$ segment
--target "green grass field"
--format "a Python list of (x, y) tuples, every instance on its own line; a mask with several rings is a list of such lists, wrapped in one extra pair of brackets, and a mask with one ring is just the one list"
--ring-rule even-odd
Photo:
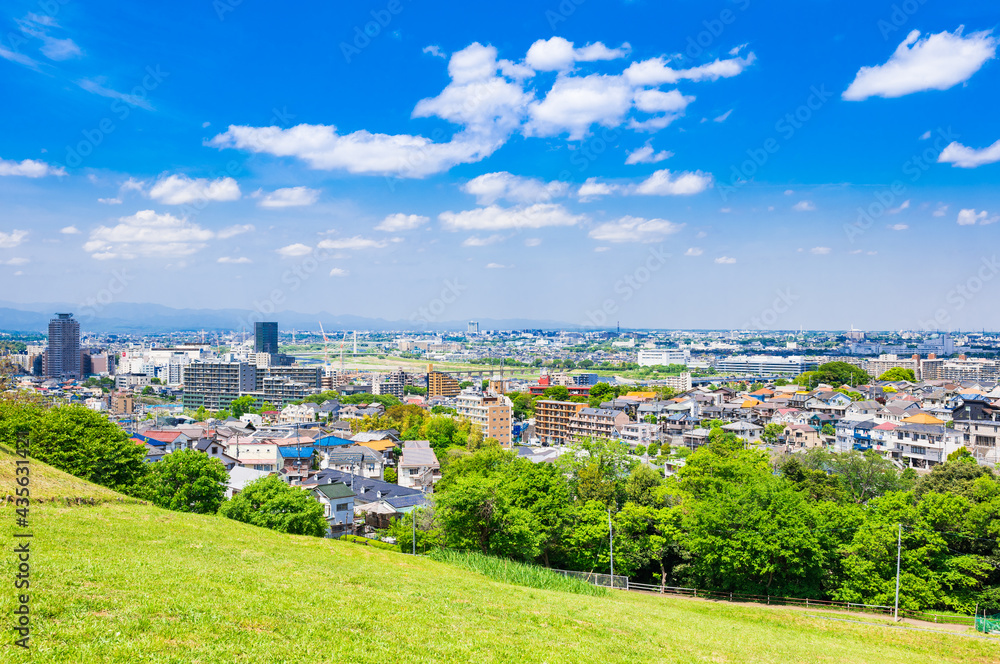
[[(58, 501), (32, 506), (32, 651), (30, 657), (13, 645), (12, 617), (14, 560), (9, 552), (14, 528), (14, 506), (0, 508), (4, 548), (2, 571), (3, 662), (489, 662), (684, 662), (991, 663), (1000, 661), (1000, 642), (823, 620), (793, 610), (719, 604), (614, 591), (599, 597), (506, 584), (443, 562), (327, 540), (284, 535), (211, 516), (187, 515), (113, 500), (95, 505), (67, 505)], [(96, 499), (116, 496), (34, 463), (32, 487), (44, 496), (90, 495)], [(7, 456), (0, 465), (0, 497), (12, 491), (12, 467)]]

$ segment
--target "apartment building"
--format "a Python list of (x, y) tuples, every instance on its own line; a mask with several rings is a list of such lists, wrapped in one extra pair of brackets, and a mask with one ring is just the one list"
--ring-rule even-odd
[(82, 379), (82, 362), (80, 342), (80, 323), (73, 318), (71, 313), (57, 313), (55, 318), (50, 320), (48, 326), (48, 345), (43, 357), (43, 370), (45, 376), (60, 379)]
[(374, 376), (372, 383), (372, 395), (391, 395), (396, 397), (402, 399), (404, 395), (406, 385), (412, 384), (412, 378), (405, 372), (401, 369), (399, 369), (381, 376)]
[(623, 427), (630, 422), (628, 416), (625, 412), (618, 410), (586, 407), (582, 409), (569, 419), (569, 425), (571, 439), (580, 439), (597, 438), (609, 440), (619, 438)]
[(637, 363), (641, 366), (666, 366), (672, 364), (678, 364), (685, 365), (690, 357), (690, 351), (686, 351), (677, 349), (643, 349), (638, 352)]
[(240, 396), (255, 391), (257, 374), (255, 367), (245, 363), (235, 362), (208, 362), (185, 365), (183, 369), (183, 380), (184, 386), (183, 407), (188, 408), (198, 408), (203, 406), (207, 409), (216, 410), (227, 408), (231, 402)]
[(467, 418), (482, 431), (484, 438), (495, 438), (503, 447), (510, 447), (512, 440), (513, 405), (510, 399), (500, 394), (491, 393), (483, 394), (472, 392), (461, 392), (456, 398), (455, 407), (458, 415)]
[(428, 398), (441, 397), (453, 397), (459, 394), (461, 390), (459, 381), (447, 374), (442, 372), (434, 371), (429, 367), (427, 375), (427, 394)]
[(901, 357), (895, 354), (882, 354), (876, 359), (868, 360), (862, 363), (862, 366), (867, 373), (876, 378), (891, 369), (896, 368), (908, 369), (913, 371), (915, 376), (919, 379), (921, 377), (920, 356), (915, 354), (908, 358)]
[(535, 432), (544, 445), (565, 445), (572, 441), (572, 435), (569, 421), (583, 409), (587, 407), (586, 403), (566, 402), (551, 400), (538, 400), (535, 405)]

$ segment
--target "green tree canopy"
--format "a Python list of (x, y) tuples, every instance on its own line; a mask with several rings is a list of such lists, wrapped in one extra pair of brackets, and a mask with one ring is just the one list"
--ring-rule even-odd
[(916, 382), (916, 377), (913, 370), (900, 367), (896, 367), (888, 370), (881, 374), (878, 378), (879, 381), (885, 381), (892, 382), (903, 381)]
[(33, 457), (80, 478), (126, 493), (132, 492), (148, 471), (144, 447), (131, 440), (125, 432), (101, 414), (81, 406), (61, 406), (43, 412), (35, 422), (30, 438)]
[(167, 455), (162, 460), (151, 465), (150, 472), (141, 484), (138, 493), (158, 506), (177, 511), (210, 514), (217, 513), (224, 497), (228, 475), (221, 461), (196, 450), (180, 450)]
[(327, 531), (327, 524), (323, 514), (323, 507), (305, 490), (287, 485), (277, 476), (273, 475), (253, 481), (246, 485), (242, 491), (230, 500), (222, 503), (218, 514), (231, 519), (285, 533), (323, 537)]

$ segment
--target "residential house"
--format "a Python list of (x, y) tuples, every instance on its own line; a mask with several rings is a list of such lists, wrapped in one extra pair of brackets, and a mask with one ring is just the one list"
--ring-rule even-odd
[(398, 485), (410, 488), (416, 488), (426, 492), (432, 490), (434, 483), (441, 478), (440, 465), (436, 456), (428, 441), (404, 441), (397, 477)]
[(324, 515), (328, 525), (327, 537), (338, 538), (344, 534), (349, 534), (353, 533), (354, 521), (355, 493), (351, 488), (342, 482), (337, 481), (312, 487), (312, 494), (323, 507)]
[(331, 449), (321, 455), (321, 468), (357, 474), (369, 479), (383, 479), (386, 465), (385, 457), (379, 452), (365, 445), (356, 444), (349, 447)]

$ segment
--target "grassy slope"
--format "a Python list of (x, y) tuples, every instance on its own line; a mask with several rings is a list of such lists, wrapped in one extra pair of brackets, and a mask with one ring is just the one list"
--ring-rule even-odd
[[(1000, 660), (1000, 645), (956, 636), (912, 632), (813, 619), (796, 611), (725, 605), (623, 593), (591, 597), (498, 584), (479, 575), (428, 560), (333, 541), (282, 535), (214, 517), (179, 514), (143, 505), (114, 503), (66, 507), (56, 502), (33, 507), (33, 662), (332, 662), (463, 661), (868, 662), (984, 662)], [(10, 632), (4, 632), (0, 661), (23, 661)], [(8, 543), (12, 531), (13, 507), (0, 508), (0, 532)], [(5, 630), (9, 623), (12, 598), (10, 590), (0, 595)], [(2, 567), (5, 587), (13, 573), (13, 561), (5, 554)], [(85, 491), (85, 483), (70, 479), (59, 491)], [(53, 472), (35, 463), (35, 481)]]

